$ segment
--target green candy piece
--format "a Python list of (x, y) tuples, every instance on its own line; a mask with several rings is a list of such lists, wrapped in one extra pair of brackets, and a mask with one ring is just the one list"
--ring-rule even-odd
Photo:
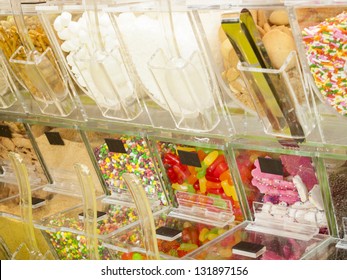
[(208, 154), (214, 151), (214, 149), (204, 148), (201, 150), (206, 154)]
[(135, 253), (132, 255), (132, 259), (135, 260), (143, 260), (143, 256), (139, 253)]
[(184, 251), (190, 251), (194, 250), (198, 248), (198, 245), (189, 243), (182, 243), (179, 248)]
[(213, 228), (208, 232), (214, 234), (218, 234), (219, 228), (215, 227)]
[(202, 170), (198, 171), (196, 177), (199, 179), (203, 178), (206, 174), (206, 169), (200, 169)]
[(189, 184), (186, 185), (187, 189), (187, 192), (190, 193), (196, 193), (195, 189), (194, 189), (193, 185)]

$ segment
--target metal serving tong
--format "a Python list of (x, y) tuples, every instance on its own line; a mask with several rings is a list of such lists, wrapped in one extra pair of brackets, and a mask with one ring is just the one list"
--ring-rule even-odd
[[(287, 87), (281, 82), (280, 77), (259, 71), (253, 71), (248, 73), (251, 77), (248, 81), (252, 87), (261, 107), (261, 114), (265, 114), (271, 124), (272, 128), (275, 133), (288, 135), (297, 142), (303, 142), (305, 138), (303, 129), (297, 116), (295, 110), (295, 105), (290, 96)], [(252, 68), (271, 69), (272, 65), (251, 14), (248, 9), (242, 9), (241, 12), (230, 13), (223, 15), (222, 22), (222, 27), (227, 36), (234, 48), (239, 58), (240, 62)], [(285, 139), (287, 143), (289, 139)]]

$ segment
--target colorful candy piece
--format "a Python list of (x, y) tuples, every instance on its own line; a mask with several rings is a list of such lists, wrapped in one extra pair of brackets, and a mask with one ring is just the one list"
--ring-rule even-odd
[(217, 159), (218, 155), (218, 151), (213, 151), (211, 152), (204, 158), (203, 163), (207, 166), (209, 166)]
[(203, 178), (199, 179), (200, 192), (203, 194), (206, 193), (207, 187), (207, 181), (205, 177), (201, 177)]

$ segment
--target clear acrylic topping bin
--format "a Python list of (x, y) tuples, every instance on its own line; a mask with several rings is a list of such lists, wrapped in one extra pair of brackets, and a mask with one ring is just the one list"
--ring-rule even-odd
[[(320, 245), (330, 237), (323, 235), (316, 235), (312, 238), (308, 240), (297, 239), (293, 236), (286, 237), (272, 233), (268, 233), (249, 230), (248, 227), (253, 222), (243, 222), (243, 223), (231, 230), (226, 234), (221, 237), (216, 239), (206, 246), (197, 250), (197, 251), (190, 255), (190, 258), (201, 260), (286, 260), (298, 260), (303, 258), (312, 250)], [(236, 245), (241, 244), (243, 243), (242, 249), (237, 248)]]
[(323, 190), (325, 185), (320, 179), (320, 174), (321, 170), (316, 166), (315, 158), (309, 155), (305, 156), (264, 151), (248, 150), (244, 147), (238, 147), (233, 150), (238, 171), (235, 175), (237, 184), (240, 185), (251, 211), (254, 215), (253, 206), (255, 202), (273, 205), (274, 208), (283, 209), (287, 211), (292, 220), (298, 223), (311, 225), (319, 228), (320, 233), (328, 234), (329, 227), (327, 211), (323, 194)]
[[(225, 105), (234, 123), (252, 121), (253, 116), (258, 116), (261, 121), (266, 134), (282, 137), (304, 139), (316, 126), (313, 95), (302, 73), (300, 64), (296, 56), (295, 35), (292, 31), (287, 10), (283, 7), (274, 7), (269, 3), (263, 3), (258, 8), (245, 3), (245, 7), (250, 6), (248, 11), (240, 6), (231, 7), (224, 3), (215, 3), (215, 6), (207, 7), (193, 2), (192, 6), (197, 10), (197, 16), (205, 33), (211, 50), (209, 54), (219, 83), (223, 91)], [(264, 58), (266, 64), (262, 64), (258, 58)], [(247, 113), (242, 119), (239, 113)]]
[(110, 15), (115, 28), (119, 32), (121, 41), (123, 42), (129, 58), (144, 90), (144, 98), (152, 123), (156, 127), (164, 127), (203, 132), (212, 131), (225, 132), (229, 134), (230, 125), (225, 122), (225, 113), (221, 101), (220, 92), (213, 72), (205, 50), (208, 46), (204, 41), (204, 35), (197, 28), (197, 24), (191, 11), (176, 1), (123, 1), (104, 10)]
[(14, 73), (16, 80), (19, 84), (20, 97), (27, 112), (38, 114), (42, 114), (56, 116), (71, 116), (76, 107), (69, 85), (69, 80), (66, 71), (61, 66), (55, 56), (51, 48), (50, 42), (47, 37), (35, 12), (35, 5), (38, 3), (23, 3), (16, 1), (6, 1), (2, 3), (4, 9), (1, 15), (2, 19), (2, 32), (4, 41), (1, 45), (2, 50)]
[(26, 166), (29, 178), (29, 182), (33, 188), (35, 188), (47, 184), (48, 181), (46, 175), (45, 169), (41, 167), (40, 159), (28, 135), (26, 125), (20, 123), (14, 122), (0, 121), (0, 179), (1, 185), (0, 198), (1, 200), (18, 194), (18, 188), (14, 169), (8, 156), (9, 152), (15, 152), (21, 156)]
[(113, 28), (108, 14), (102, 11), (105, 5), (98, 5), (102, 1), (52, 1), (36, 7), (37, 12), (57, 54), (72, 78), (76, 87), (82, 105), (88, 119), (118, 120), (139, 123), (149, 125), (150, 123), (145, 111), (141, 100), (139, 100), (141, 90), (121, 45), (117, 33)]
[(97, 192), (97, 196), (104, 194), (104, 190), (100, 180), (95, 171), (93, 163), (79, 130), (75, 129), (59, 127), (52, 127), (40, 125), (31, 125), (30, 128), (35, 142), (43, 158), (43, 163), (47, 168), (50, 178), (50, 182), (45, 187), (46, 190), (55, 193), (80, 197), (82, 196), (77, 176), (73, 169), (74, 163), (83, 163), (91, 170), (93, 179)]
[(14, 83), (13, 78), (7, 66), (6, 59), (2, 51), (0, 51), (0, 108), (1, 110), (10, 108), (11, 106), (17, 102), (17, 98), (15, 93), (17, 89)]
[(327, 3), (327, 5), (314, 5), (306, 3), (294, 6), (290, 3), (287, 4), (290, 6), (290, 20), (296, 35), (296, 41), (298, 48), (299, 54), (305, 74), (313, 91), (320, 102), (317, 103), (319, 112), (322, 119), (333, 115), (341, 117), (347, 115), (346, 94), (346, 67), (345, 62), (346, 52), (343, 46), (345, 39), (340, 36), (340, 30), (344, 28), (346, 20), (346, 6), (341, 3)]

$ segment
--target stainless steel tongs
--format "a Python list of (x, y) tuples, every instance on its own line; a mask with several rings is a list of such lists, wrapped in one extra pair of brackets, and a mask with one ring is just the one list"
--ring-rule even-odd
[[(274, 133), (289, 135), (298, 142), (302, 142), (306, 139), (303, 129), (295, 111), (295, 104), (291, 98), (287, 88), (281, 80), (279, 76), (271, 75), (265, 72), (258, 71), (248, 72), (249, 77), (248, 81), (253, 90), (260, 105), (261, 114), (265, 114), (271, 125)], [(241, 12), (227, 14), (223, 15), (222, 22), (222, 27), (227, 36), (234, 48), (240, 60), (240, 62), (250, 67), (262, 69), (271, 69), (272, 65), (251, 14), (247, 9), (242, 9)]]

